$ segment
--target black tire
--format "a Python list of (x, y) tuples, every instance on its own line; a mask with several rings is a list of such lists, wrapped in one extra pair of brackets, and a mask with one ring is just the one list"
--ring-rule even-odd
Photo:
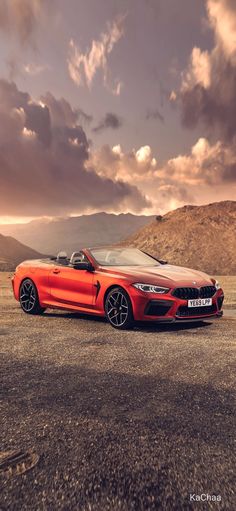
[(24, 312), (28, 314), (34, 314), (32, 315), (42, 314), (46, 309), (40, 306), (37, 289), (35, 285), (31, 279), (26, 279), (21, 283), (20, 290), (20, 297), (19, 299), (21, 307)]
[(128, 294), (124, 289), (120, 287), (116, 287), (111, 289), (106, 298), (105, 305), (105, 309), (106, 317), (109, 322), (114, 328), (123, 330), (132, 328), (134, 324), (133, 312), (132, 307), (131, 301)]

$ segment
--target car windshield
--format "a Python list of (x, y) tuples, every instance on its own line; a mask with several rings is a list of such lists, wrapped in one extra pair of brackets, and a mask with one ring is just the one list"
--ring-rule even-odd
[(157, 260), (141, 251), (139, 249), (127, 248), (115, 248), (113, 249), (100, 248), (96, 249), (92, 249), (91, 252), (92, 255), (99, 265), (104, 266), (159, 266), (160, 264)]

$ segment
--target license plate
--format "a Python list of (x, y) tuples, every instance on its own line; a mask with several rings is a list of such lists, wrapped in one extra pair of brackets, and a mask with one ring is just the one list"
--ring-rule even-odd
[(212, 305), (212, 298), (204, 298), (200, 299), (196, 299), (188, 300), (188, 307), (201, 307), (208, 306)]

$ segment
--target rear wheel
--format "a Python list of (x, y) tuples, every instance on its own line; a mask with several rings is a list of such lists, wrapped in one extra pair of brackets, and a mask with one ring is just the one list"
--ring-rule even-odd
[(26, 279), (21, 283), (20, 290), (20, 299), (19, 299), (21, 307), (25, 313), (32, 314), (42, 314), (45, 310), (45, 308), (41, 307), (39, 301), (37, 289), (35, 285), (32, 281), (31, 279)]
[(132, 327), (134, 322), (133, 315), (131, 300), (125, 290), (120, 287), (115, 288), (111, 289), (107, 296), (105, 304), (105, 309), (106, 317), (112, 326), (117, 329), (128, 329)]

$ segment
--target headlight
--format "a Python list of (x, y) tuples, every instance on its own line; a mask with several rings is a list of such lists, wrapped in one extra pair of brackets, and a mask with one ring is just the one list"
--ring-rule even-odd
[(134, 287), (144, 292), (151, 293), (163, 294), (168, 292), (170, 288), (162, 287), (154, 285), (139, 283), (135, 283), (131, 285), (135, 286)]
[(220, 283), (216, 280), (215, 279), (211, 279), (213, 284), (214, 284), (214, 285), (216, 289), (217, 290), (221, 288), (221, 287)]

